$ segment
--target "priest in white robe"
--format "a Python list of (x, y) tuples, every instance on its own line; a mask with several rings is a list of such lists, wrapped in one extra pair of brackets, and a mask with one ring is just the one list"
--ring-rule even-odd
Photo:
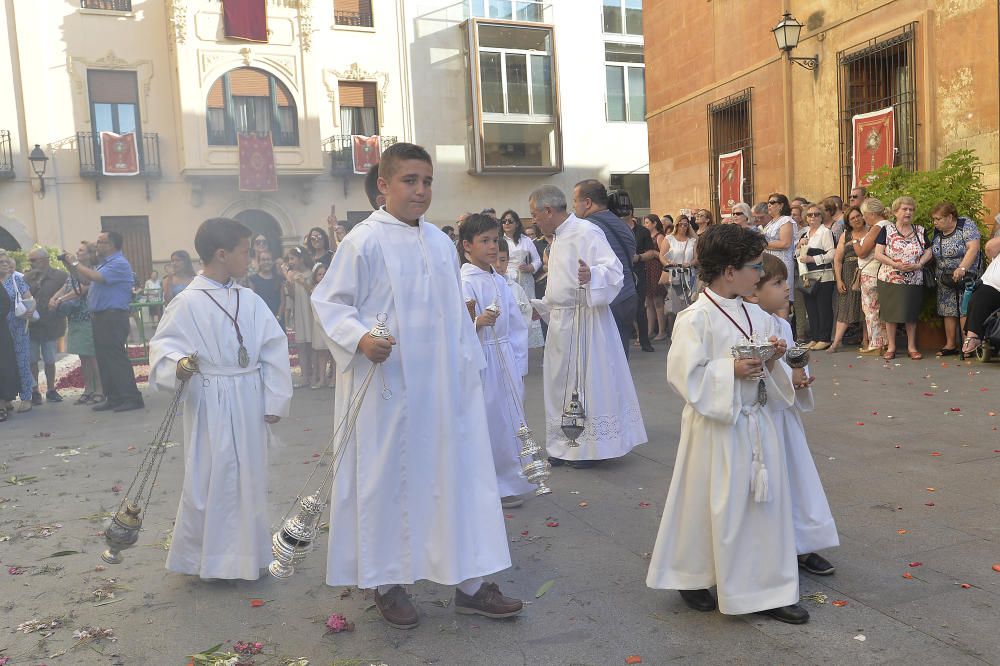
[[(196, 352), (199, 371), (185, 387), (183, 403), (185, 476), (166, 565), (169, 570), (203, 578), (256, 580), (271, 560), (271, 529), (268, 507), (268, 445), (271, 433), (264, 417), (287, 416), (292, 395), (287, 337), (267, 305), (256, 293), (229, 280), (225, 285), (200, 274), (169, 304), (150, 343), (150, 386), (160, 390), (174, 390), (177, 361)], [(236, 318), (249, 363), (240, 367), (240, 346), (231, 317)]]
[[(455, 611), (505, 618), (521, 612), (522, 602), (502, 596), (495, 584), (483, 582), (482, 577), (510, 567), (511, 563), (491, 449), (480, 371), (485, 367), (484, 355), (462, 295), (458, 258), (454, 243), (423, 216), (431, 201), (433, 170), (428, 152), (415, 144), (397, 143), (382, 154), (377, 185), (386, 198), (386, 206), (352, 229), (339, 246), (326, 276), (313, 292), (312, 300), (323, 327), (334, 343), (331, 348), (339, 374), (333, 418), (339, 424), (375, 357), (381, 360), (371, 392), (362, 403), (355, 430), (344, 446), (343, 462), (331, 492), (327, 585), (376, 588), (375, 601), (380, 614), (393, 627), (408, 629), (417, 626), (420, 617), (402, 586), (422, 580), (457, 586)], [(368, 333), (381, 313), (386, 314), (395, 345), (377, 353)]]
[[(554, 462), (568, 461), (578, 467), (590, 466), (597, 461), (625, 456), (634, 447), (648, 441), (633, 381), (610, 306), (625, 280), (622, 266), (598, 226), (567, 212), (565, 195), (554, 186), (543, 186), (532, 193), (529, 202), (535, 221), (545, 234), (555, 235), (549, 251), (548, 283), (544, 299), (532, 303), (549, 320), (543, 370), (547, 449)], [(580, 356), (579, 389), (586, 417), (584, 432), (577, 440), (578, 446), (572, 447), (561, 429), (561, 418), (567, 398), (567, 377), (572, 385)], [(573, 332), (577, 302), (582, 304), (580, 343)]]

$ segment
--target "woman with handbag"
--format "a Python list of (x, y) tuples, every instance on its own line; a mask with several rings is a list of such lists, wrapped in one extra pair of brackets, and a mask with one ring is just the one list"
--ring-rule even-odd
[(833, 328), (833, 299), (835, 288), (835, 277), (833, 267), (835, 246), (830, 229), (824, 225), (825, 213), (822, 207), (817, 204), (807, 206), (805, 217), (808, 229), (799, 242), (796, 252), (798, 259), (801, 284), (799, 290), (803, 293), (808, 321), (810, 341), (804, 345), (810, 349), (820, 351), (830, 347)]
[(860, 245), (856, 245), (855, 251), (859, 259), (858, 263), (860, 275), (861, 305), (866, 324), (867, 346), (858, 350), (863, 355), (882, 355), (886, 340), (883, 323), (880, 317), (880, 306), (877, 289), (878, 271), (881, 265), (875, 258), (875, 247), (878, 236), (882, 229), (890, 224), (886, 218), (884, 205), (879, 199), (870, 197), (864, 200), (860, 207), (869, 231), (861, 241)]
[(956, 207), (951, 202), (945, 201), (936, 205), (931, 212), (935, 233), (931, 243), (931, 248), (936, 265), (937, 289), (937, 312), (944, 320), (946, 342), (943, 348), (937, 353), (938, 357), (958, 354), (957, 341), (959, 337), (960, 326), (965, 327), (965, 312), (961, 306), (967, 283), (976, 281), (981, 273), (980, 242), (981, 236), (975, 221), (958, 215)]
[(912, 223), (916, 205), (913, 197), (903, 196), (897, 198), (891, 206), (895, 222), (882, 229), (876, 242), (875, 255), (880, 264), (877, 287), (880, 306), (880, 316), (886, 326), (887, 346), (883, 359), (889, 361), (895, 358), (896, 334), (898, 326), (901, 322), (906, 330), (909, 358), (919, 360), (923, 357), (917, 349), (916, 328), (923, 301), (924, 289), (933, 287), (933, 273), (925, 267), (932, 259), (931, 249), (927, 247), (923, 228)]
[(673, 321), (676, 315), (691, 303), (695, 286), (694, 282), (695, 276), (693, 268), (697, 264), (696, 255), (697, 236), (692, 233), (689, 219), (684, 214), (678, 217), (674, 229), (674, 233), (665, 237), (662, 242), (659, 256), (663, 269), (658, 283), (666, 288), (669, 308), (665, 314), (667, 321), (665, 330), (672, 331)]
[[(33, 381), (30, 369), (30, 347), (28, 323), (36, 311), (35, 301), (31, 294), (30, 289), (22, 274), (17, 271), (13, 258), (4, 250), (0, 249), (0, 281), (13, 305), (7, 315), (6, 321), (13, 343), (17, 370), (20, 382), (19, 391), (20, 402), (15, 411), (25, 412), (30, 410), (33, 385)], [(9, 405), (5, 401), (4, 405), (9, 409)]]
[[(84, 392), (74, 404), (81, 405), (98, 404), (105, 401), (96, 356), (90, 312), (87, 306), (87, 294), (89, 290), (89, 284), (82, 284), (72, 272), (61, 291), (54, 295), (49, 305), (53, 309), (67, 317), (66, 352), (79, 355), (84, 386)], [(76, 259), (84, 266), (91, 268), (97, 263), (97, 251), (96, 244), (83, 241), (76, 252)]]
[(992, 315), (1000, 311), (1000, 254), (1000, 236), (995, 236), (985, 245), (985, 253), (991, 260), (973, 292), (968, 305), (968, 315), (965, 325), (965, 337), (962, 350), (962, 359), (972, 357), (982, 345), (984, 338), (993, 337), (986, 325)]
[(836, 318), (833, 343), (827, 351), (832, 353), (839, 350), (849, 325), (864, 321), (861, 306), (861, 289), (858, 250), (870, 230), (859, 207), (851, 206), (845, 210), (846, 228), (838, 241), (834, 259), (834, 271), (837, 285)]

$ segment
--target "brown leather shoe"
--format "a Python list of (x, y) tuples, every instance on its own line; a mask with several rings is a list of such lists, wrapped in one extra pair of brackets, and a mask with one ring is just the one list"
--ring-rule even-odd
[(512, 617), (520, 614), (523, 609), (523, 602), (517, 599), (506, 597), (501, 593), (497, 584), (484, 582), (474, 596), (470, 596), (455, 588), (455, 609), (457, 613), (466, 614), (477, 614), (487, 617), (497, 619)]
[(403, 587), (395, 584), (385, 595), (380, 595), (376, 588), (375, 595), (375, 601), (376, 607), (383, 619), (392, 627), (405, 630), (415, 628), (419, 623), (419, 617), (417, 611)]

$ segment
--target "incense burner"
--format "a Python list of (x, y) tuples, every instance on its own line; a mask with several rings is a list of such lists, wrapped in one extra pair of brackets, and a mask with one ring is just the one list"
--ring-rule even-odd
[(110, 564), (120, 564), (123, 560), (121, 551), (130, 548), (137, 542), (142, 523), (141, 508), (135, 504), (126, 500), (124, 507), (117, 512), (104, 532), (105, 540), (109, 547), (101, 555), (102, 560)]

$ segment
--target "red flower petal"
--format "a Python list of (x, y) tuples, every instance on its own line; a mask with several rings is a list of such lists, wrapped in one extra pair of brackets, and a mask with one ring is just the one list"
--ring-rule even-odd
[(943, 455), (939, 452), (932, 452), (930, 455), (935, 457)]
[(925, 392), (924, 391), (923, 396), (927, 397), (931, 397), (934, 396), (934, 393), (929, 392)]
[(849, 602), (842, 600), (835, 600), (831, 602), (831, 604), (836, 607), (843, 607), (849, 604), (847, 603)]
[(928, 502), (924, 504), (926, 505), (925, 506), (931, 507), (935, 506), (935, 503), (933, 502)]
[(629, 665), (637, 664), (641, 664), (642, 660), (641, 656), (635, 655), (631, 655), (625, 658), (625, 663)]
[(922, 566), (922, 563), (920, 562), (910, 562), (909, 565), (909, 567), (913, 568), (917, 567)]
[(855, 423), (857, 424), (855, 425), (859, 426), (863, 426), (865, 425), (864, 422), (859, 421)]
[(526, 530), (519, 533), (523, 536), (528, 536), (529, 534), (529, 532), (530, 531)]
[(559, 522), (557, 521), (548, 521), (546, 524), (547, 527), (557, 527), (559, 526)]
[(964, 589), (968, 589), (972, 587), (970, 584), (966, 583), (963, 583), (959, 586)]
[(251, 607), (257, 608), (263, 606), (265, 603), (265, 601), (261, 599), (252, 599), (250, 602)]
[(951, 407), (950, 410), (952, 412), (959, 412), (962, 410), (958, 407)]
[(640, 509), (641, 508), (648, 508), (650, 505), (650, 503), (645, 501), (640, 501), (638, 505)]
[(992, 567), (993, 571), (1000, 573), (1000, 564), (994, 564)]
[(913, 578), (912, 574), (908, 573), (910, 572), (906, 572), (902, 574), (903, 579), (908, 579), (908, 580)]

